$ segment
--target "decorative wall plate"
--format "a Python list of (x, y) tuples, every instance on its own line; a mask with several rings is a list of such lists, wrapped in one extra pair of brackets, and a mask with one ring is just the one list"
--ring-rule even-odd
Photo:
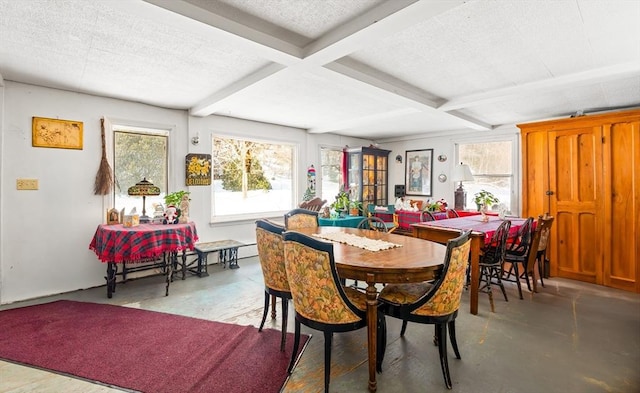
[(447, 180), (447, 176), (445, 174), (441, 174), (438, 176), (438, 180), (442, 183), (443, 183)]
[(438, 161), (443, 162), (445, 162), (447, 160), (447, 156), (443, 154), (442, 154), (438, 156)]

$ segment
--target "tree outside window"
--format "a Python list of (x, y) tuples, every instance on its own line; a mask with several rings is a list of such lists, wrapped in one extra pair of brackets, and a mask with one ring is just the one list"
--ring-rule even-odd
[(260, 213), (289, 211), (292, 207), (294, 190), (293, 184), (294, 146), (289, 144), (274, 143), (229, 137), (213, 136), (213, 142), (212, 163), (213, 167), (213, 216), (220, 218), (235, 218), (241, 216), (249, 216)]

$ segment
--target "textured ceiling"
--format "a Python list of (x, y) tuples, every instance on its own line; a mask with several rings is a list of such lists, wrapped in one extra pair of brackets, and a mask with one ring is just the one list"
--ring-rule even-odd
[(578, 111), (591, 112), (640, 106), (640, 0), (419, 0), (185, 0), (124, 0), (114, 1), (58, 0), (0, 0), (0, 77), (9, 80), (187, 110), (194, 116), (222, 115), (302, 128), (314, 133), (326, 132), (378, 140), (465, 129), (487, 130), (519, 123), (568, 116)]

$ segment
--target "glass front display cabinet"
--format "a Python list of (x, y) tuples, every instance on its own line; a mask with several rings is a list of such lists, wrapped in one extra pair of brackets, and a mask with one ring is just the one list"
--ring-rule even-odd
[(361, 202), (363, 210), (367, 212), (367, 206), (372, 203), (378, 206), (388, 205), (388, 157), (391, 151), (372, 147), (345, 148), (347, 156), (347, 181), (343, 187), (349, 190), (353, 198)]

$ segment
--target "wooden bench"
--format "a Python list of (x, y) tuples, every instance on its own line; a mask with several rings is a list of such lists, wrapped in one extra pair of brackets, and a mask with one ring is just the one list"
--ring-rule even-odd
[[(214, 252), (218, 252), (218, 262), (222, 264), (226, 269), (227, 261), (230, 269), (235, 269), (239, 268), (238, 263), (238, 248), (246, 246), (255, 245), (255, 243), (244, 243), (239, 241), (227, 239), (228, 240), (222, 240), (195, 244), (194, 252), (199, 257), (186, 267), (188, 271), (199, 276), (199, 277), (208, 276), (208, 254)], [(192, 266), (196, 260), (197, 262), (196, 266)]]

